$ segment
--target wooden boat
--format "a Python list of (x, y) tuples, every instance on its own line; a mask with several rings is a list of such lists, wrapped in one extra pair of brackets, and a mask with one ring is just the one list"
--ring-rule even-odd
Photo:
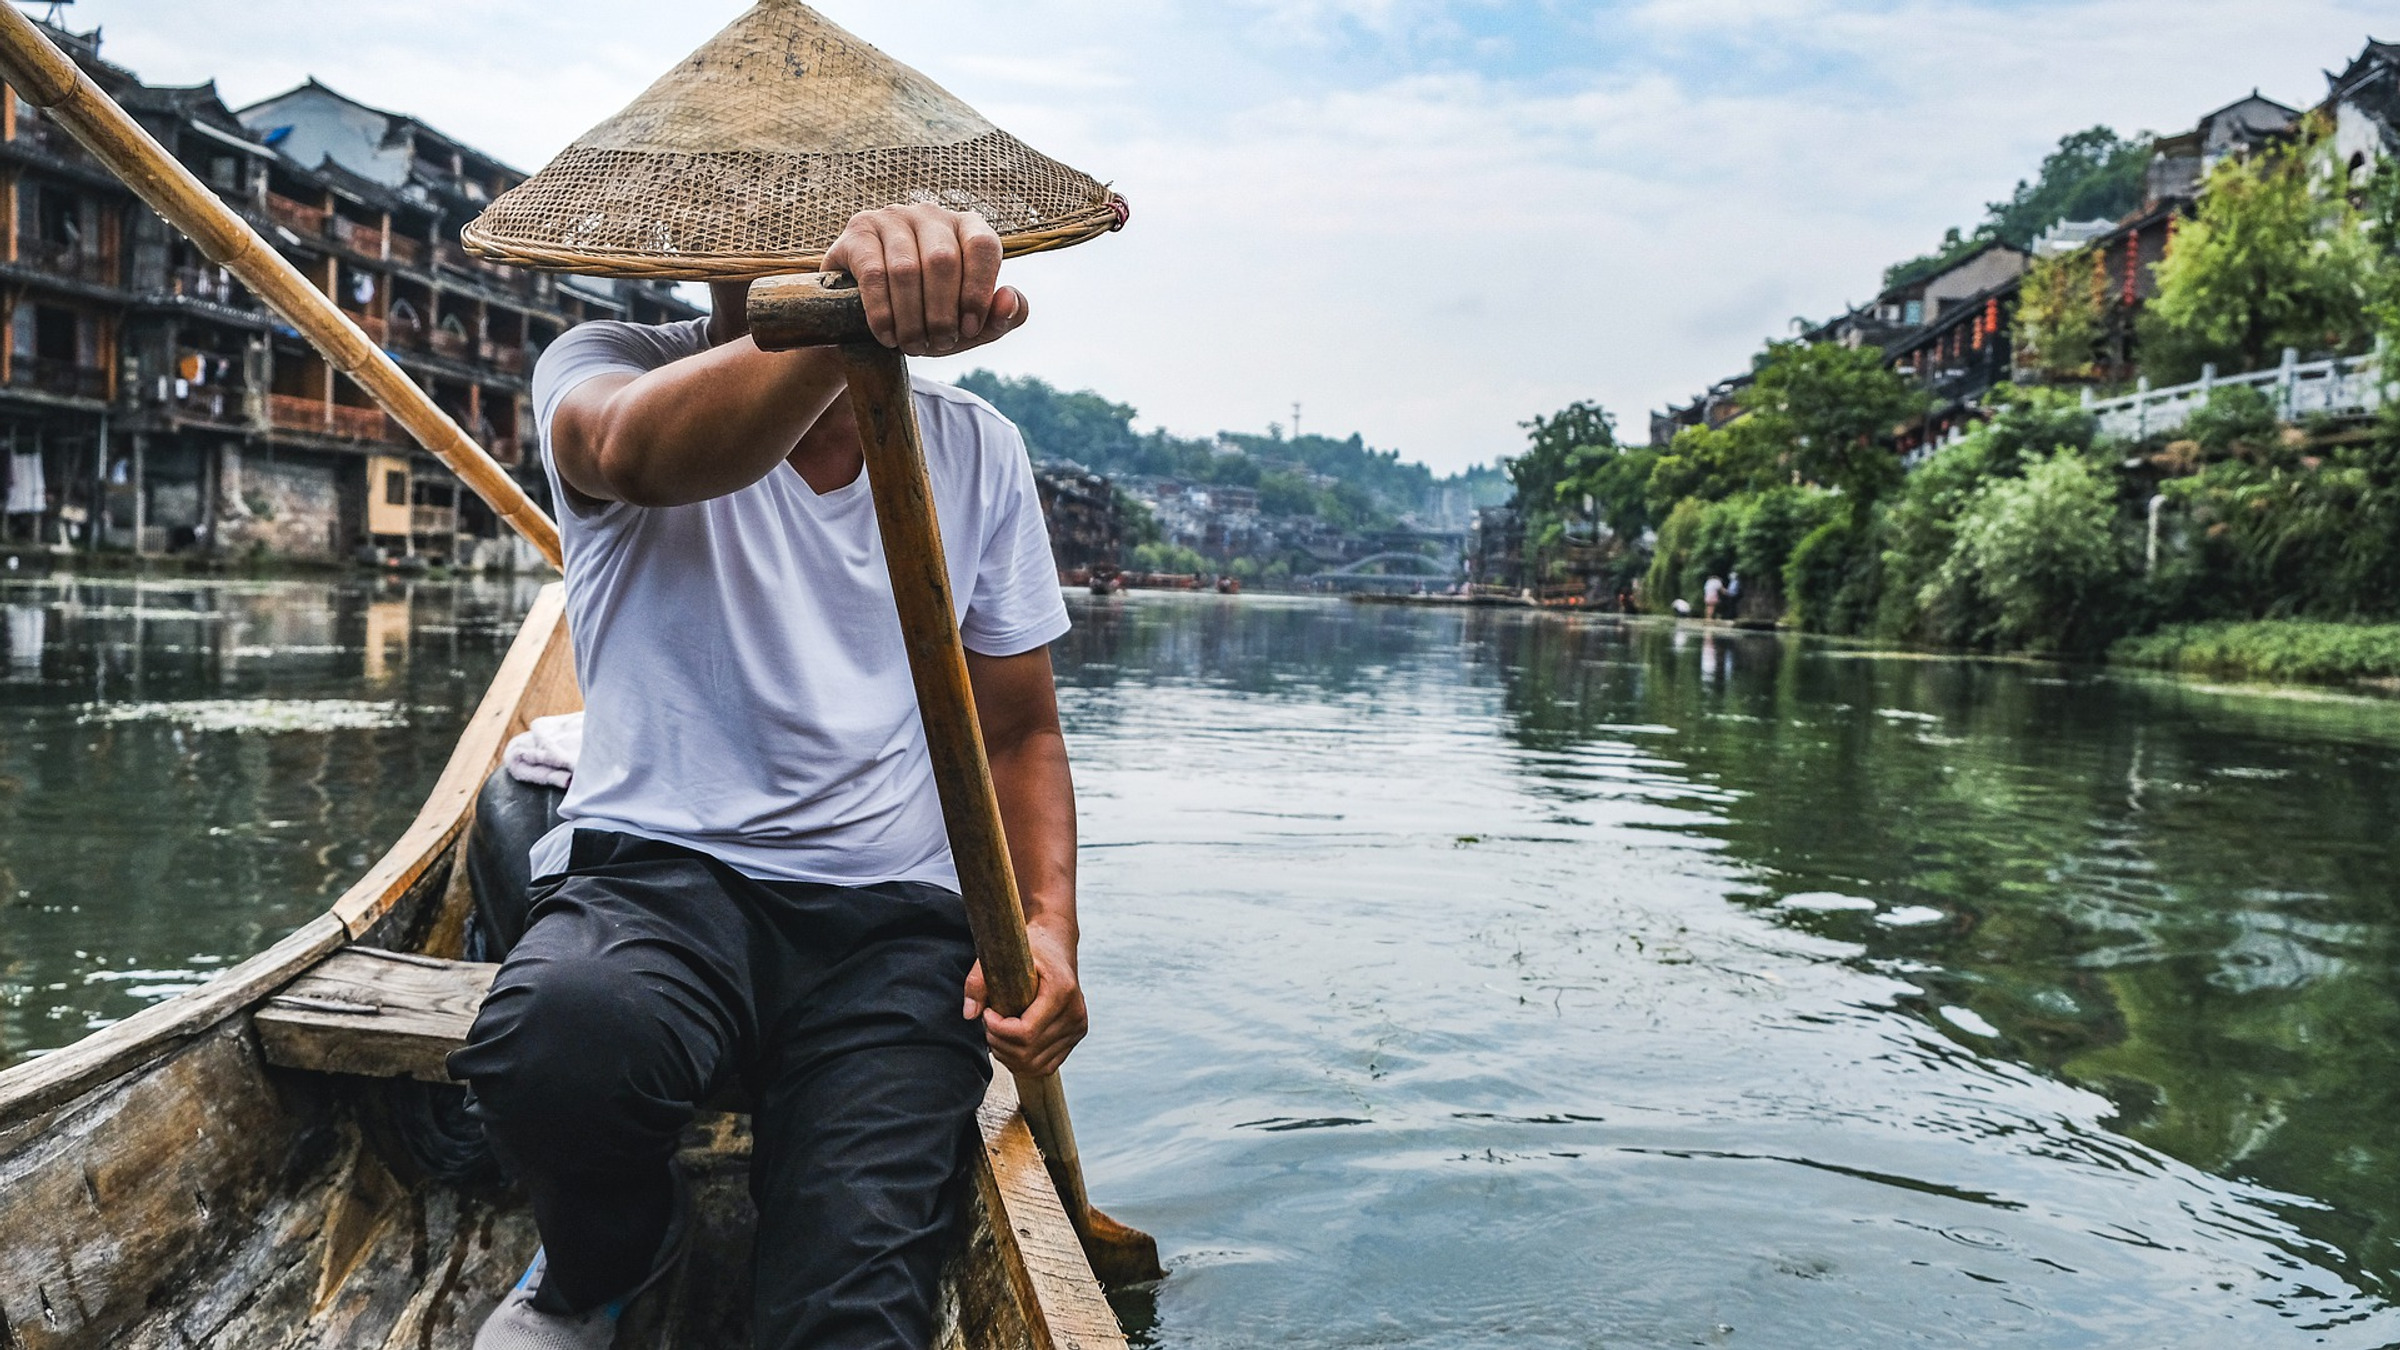
[[(164, 1347), (462, 1350), (537, 1245), (527, 1207), (485, 1161), (439, 1059), (461, 1036), (495, 967), (458, 961), (471, 904), (460, 854), (479, 789), (507, 742), (534, 717), (580, 707), (558, 585), (543, 591), (421, 812), (396, 844), (323, 915), (217, 979), (51, 1054), (0, 1072), (0, 1348)], [(983, 1138), (944, 1283), (940, 1344), (947, 1350), (1102, 1350), (1125, 1345), (1019, 1112), (1008, 1075), (999, 1073), (981, 1114)], [(687, 1135), (682, 1159), (697, 1181), (695, 1250), (669, 1281), (629, 1311), (618, 1345), (715, 1348), (748, 1345), (748, 1137), (742, 1116), (712, 1112)]]

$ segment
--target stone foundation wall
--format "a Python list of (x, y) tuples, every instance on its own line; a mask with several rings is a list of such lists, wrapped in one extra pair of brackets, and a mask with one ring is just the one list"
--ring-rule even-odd
[(220, 480), (219, 541), (225, 551), (240, 555), (262, 549), (278, 556), (300, 560), (331, 561), (343, 556), (336, 540), (342, 513), (340, 468), (336, 464), (259, 460), (226, 447)]

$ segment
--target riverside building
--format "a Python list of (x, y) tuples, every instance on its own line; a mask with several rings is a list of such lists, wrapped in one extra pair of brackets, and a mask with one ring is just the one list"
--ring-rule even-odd
[[(0, 207), (14, 227), (0, 233), (0, 451), (6, 486), (0, 552), (48, 555), (98, 552), (332, 560), (409, 557), (473, 567), (512, 567), (534, 561), (499, 520), (282, 321), (148, 209), (56, 125), (10, 91), (0, 98)], [(100, 34), (45, 29), (106, 92), (340, 306), (541, 502), (549, 495), (531, 455), (527, 381), (537, 353), (570, 326), (601, 317), (652, 323), (701, 313), (664, 283), (553, 276), (479, 261), (460, 248), (456, 230), (525, 174), (412, 118), (362, 105), (314, 81), (236, 111), (208, 85), (157, 87), (100, 58)]]

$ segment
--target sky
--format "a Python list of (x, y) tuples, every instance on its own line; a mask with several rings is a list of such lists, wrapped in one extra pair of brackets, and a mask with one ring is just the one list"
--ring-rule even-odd
[[(2360, 0), (1156, 0), (822, 0), (818, 7), (1038, 148), (1113, 184), (1135, 208), (1126, 232), (1006, 269), (1034, 302), (1033, 322), (1007, 340), (930, 373), (984, 366), (1102, 392), (1179, 435), (1285, 428), (1351, 434), (1448, 473), (1519, 449), (1525, 418), (1597, 399), (1638, 440), (1649, 414), (1743, 368), (1764, 340), (1872, 297), (1886, 264), (1928, 250), (1949, 225), (1971, 225), (2066, 132), (2096, 124), (2169, 133), (2255, 88), (2290, 105), (2312, 105), (2377, 24), (2400, 39), (2400, 13)], [(411, 114), (530, 171), (741, 12), (736, 0), (77, 0), (63, 15), (76, 30), (102, 26), (105, 56), (155, 84), (214, 80), (235, 107), (313, 76), (362, 101)]]

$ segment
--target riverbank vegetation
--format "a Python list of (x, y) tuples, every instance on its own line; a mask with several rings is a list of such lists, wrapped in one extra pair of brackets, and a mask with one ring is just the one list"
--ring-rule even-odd
[[(2400, 675), (2400, 410), (2369, 422), (2288, 424), (2270, 395), (2248, 385), (2218, 388), (2171, 438), (2105, 439), (2081, 400), (2102, 326), (2092, 258), (2072, 251), (2035, 265), (2017, 321), (2019, 383), (1995, 390), (1971, 431), (1901, 459), (1893, 438), (1931, 405), (1872, 345), (1770, 343), (1757, 359), (1734, 420), (1680, 431), (1665, 447), (1618, 445), (1606, 410), (1582, 403), (1528, 424), (1530, 449), (1508, 465), (1534, 566), (1565, 576), (1570, 543), (1585, 541), (1573, 570), (1610, 595), (1634, 582), (1644, 609), (1699, 602), (1707, 577), (1740, 578), (1739, 613), (1816, 631), (1952, 648), (2095, 656), (2225, 674), (2332, 679)], [(2330, 158), (2321, 126), (2287, 144), (2217, 164), (2157, 275), (2158, 293), (2140, 317), (2140, 371), (2158, 383), (2272, 366), (2287, 346), (2311, 355), (2356, 353), (2400, 337), (2400, 175), (2389, 160), (2362, 183)], [(2122, 146), (2085, 132), (2045, 165), (2103, 195), (2128, 172)], [(2017, 201), (2060, 193), (2020, 185)]]
[(2247, 679), (2326, 682), (2400, 679), (2400, 624), (2364, 625), (2305, 620), (2272, 620), (2178, 624), (2119, 641), (2109, 652), (2112, 661), (2185, 673)]

